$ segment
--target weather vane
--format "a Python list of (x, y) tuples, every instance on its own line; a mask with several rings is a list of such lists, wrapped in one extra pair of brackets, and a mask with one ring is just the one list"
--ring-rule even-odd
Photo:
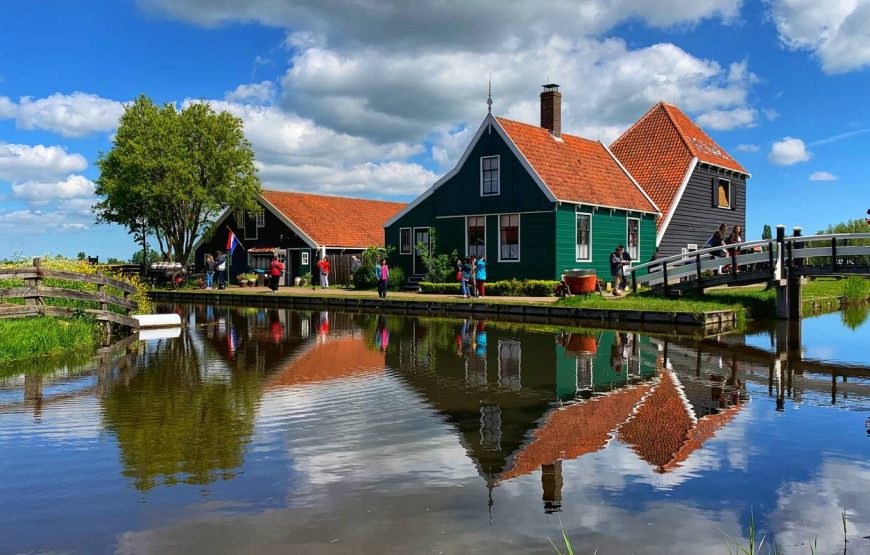
[(488, 95), (487, 101), (488, 109), (488, 113), (491, 113), (492, 104), (493, 104), (491, 91), (492, 93), (491, 84), (491, 72), (489, 76)]

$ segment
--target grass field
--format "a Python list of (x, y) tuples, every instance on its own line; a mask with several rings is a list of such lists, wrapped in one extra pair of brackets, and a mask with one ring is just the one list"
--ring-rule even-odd
[(0, 365), (26, 359), (56, 355), (72, 351), (81, 352), (93, 352), (98, 342), (98, 326), (95, 321), (87, 319), (59, 319), (47, 317), (35, 318), (0, 320)]

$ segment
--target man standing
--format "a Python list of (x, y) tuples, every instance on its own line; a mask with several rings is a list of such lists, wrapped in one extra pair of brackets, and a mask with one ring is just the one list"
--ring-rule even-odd
[(387, 288), (389, 277), (389, 269), (387, 265), (386, 260), (382, 258), (376, 268), (376, 273), (378, 292), (379, 298), (386, 298), (387, 294)]
[(320, 266), (320, 278), (321, 286), (324, 290), (329, 288), (329, 281), (330, 263), (327, 257), (325, 255), (319, 264)]
[(216, 253), (216, 257), (214, 261), (219, 290), (226, 289), (226, 260), (225, 255), (219, 251)]
[(613, 296), (619, 296), (619, 287), (624, 278), (625, 272), (625, 266), (629, 264), (629, 262), (623, 258), (624, 249), (624, 245), (618, 245), (615, 251), (612, 252), (610, 256), (610, 268), (612, 280)]

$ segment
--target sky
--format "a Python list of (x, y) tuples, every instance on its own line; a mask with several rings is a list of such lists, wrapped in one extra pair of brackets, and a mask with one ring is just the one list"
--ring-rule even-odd
[(748, 184), (747, 239), (759, 237), (764, 223), (803, 227), (806, 234), (847, 219), (863, 217), (870, 204), (864, 166), (870, 147), (870, 0), (588, 0), (435, 2), (307, 0), (7, 0), (0, 31), (0, 256), (86, 253), (128, 259), (137, 248), (122, 228), (94, 222), (95, 159), (109, 148), (123, 105), (143, 93), (160, 103), (205, 100), (242, 118), (264, 187), (409, 201), (453, 167), (486, 113), (487, 85), (491, 77), (494, 114), (538, 124), (540, 84), (554, 81), (562, 86), (563, 131), (609, 143), (660, 99), (681, 107), (753, 175)]

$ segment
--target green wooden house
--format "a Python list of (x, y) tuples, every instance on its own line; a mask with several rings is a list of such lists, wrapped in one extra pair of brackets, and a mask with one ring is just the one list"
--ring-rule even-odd
[(391, 264), (402, 267), (408, 276), (425, 274), (417, 245), (429, 246), (433, 230), (437, 235), (437, 251), (487, 257), (488, 280), (517, 279), (558, 279), (566, 269), (595, 269), (599, 276), (609, 276), (609, 254), (621, 243), (634, 260), (649, 260), (655, 249), (657, 207), (603, 143), (561, 133), (561, 95), (557, 85), (546, 85), (541, 95), (541, 127), (487, 115), (454, 169), (385, 223), (385, 242), (397, 248)]

